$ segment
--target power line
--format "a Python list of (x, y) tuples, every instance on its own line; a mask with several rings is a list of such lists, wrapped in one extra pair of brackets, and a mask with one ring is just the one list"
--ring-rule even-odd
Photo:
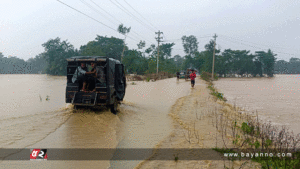
[(63, 4), (76, 11), (86, 16), (87, 17), (88, 17), (93, 20), (111, 29), (115, 31), (117, 31), (113, 28), (112, 28), (109, 26), (95, 19), (80, 11), (64, 3), (59, 0), (56, 0), (59, 2)]
[[(170, 39), (172, 40), (169, 39), (164, 41), (176, 41), (180, 40), (181, 41), (183, 39)], [(199, 39), (204, 38), (213, 37), (211, 36), (207, 36), (197, 37), (196, 35), (196, 38), (201, 38)]]
[[(129, 13), (123, 9), (118, 5), (111, 0), (109, 1), (112, 3), (124, 12), (128, 15), (133, 18), (137, 21), (142, 25), (151, 30), (152, 31), (154, 30), (152, 30), (148, 27), (145, 26), (144, 23), (143, 23), (137, 19), (136, 18), (135, 16)], [(118, 3), (117, 0), (116, 2)]]
[(289, 50), (293, 48), (287, 48), (279, 46), (267, 45), (260, 44), (248, 41), (239, 39), (237, 38), (231, 37), (224, 35), (220, 35), (231, 39), (233, 39), (241, 41), (248, 43), (250, 43), (256, 45), (262, 46), (269, 47), (279, 48)]
[(128, 3), (127, 2), (126, 0), (123, 1), (129, 6), (137, 13), (144, 19), (148, 22), (149, 22), (150, 25), (154, 28), (156, 29), (154, 30), (158, 30), (159, 29), (154, 26), (153, 25), (152, 23), (145, 18), (136, 10)]
[[(225, 44), (231, 46), (229, 45), (233, 45), (227, 42), (230, 42), (223, 39), (219, 39), (222, 41), (223, 44), (225, 41)], [(279, 58), (284, 59), (282, 57), (278, 57), (279, 60)], [(259, 49), (264, 50), (266, 49), (261, 49), (261, 48)], [(253, 48), (255, 48), (254, 46)], [(230, 47), (229, 49), (231, 49)], [(251, 45), (251, 47), (252, 47), (252, 46)]]
[(154, 31), (157, 30), (150, 27), (150, 26), (146, 24), (141, 20), (138, 18), (128, 10), (121, 4), (116, 0), (115, 0), (122, 8), (123, 6), (123, 10), (124, 9), (134, 17), (138, 20), (146, 25), (146, 26)]
[(90, 8), (96, 12), (100, 14), (104, 17), (111, 22), (115, 24), (118, 24), (109, 19), (104, 15), (103, 16), (103, 12), (102, 14), (99, 10), (96, 9), (92, 6), (83, 0), (80, 0), (80, 1)]
[[(102, 13), (89, 4), (83, 0), (80, 0), (80, 1), (90, 8), (97, 12), (98, 14), (99, 12), (102, 16), (104, 14)], [(105, 16), (104, 17), (112, 23), (117, 25), (119, 23), (116, 23), (109, 19)], [(136, 36), (135, 36), (134, 37), (138, 39), (140, 38)], [(97, 6), (101, 9), (103, 9), (99, 7), (101, 6)], [(106, 12), (105, 9), (104, 11)]]
[[(57, 1), (70, 8), (80, 13), (93, 20), (105, 26), (106, 27), (110, 28), (110, 29), (115, 31), (118, 32), (117, 30), (105, 24), (90, 16), (72, 7), (64, 3), (59, 0), (57, 0)], [(137, 41), (137, 40), (132, 38), (128, 36), (128, 38), (132, 39), (133, 40)]]
[(123, 23), (121, 21), (116, 18), (108, 12), (102, 8), (92, 0), (89, 0), (99, 8), (105, 12), (109, 15), (120, 23)]
[[(96, 3), (94, 1), (90, 0), (91, 2), (106, 13), (110, 16), (116, 20), (120, 23), (122, 24), (123, 23), (112, 15), (108, 13), (110, 12), (108, 12), (102, 8)], [(146, 38), (140, 35), (134, 31), (131, 31), (137, 35), (137, 36), (134, 37), (137, 38), (141, 37), (147, 41), (151, 43), (153, 42), (148, 41)], [(137, 37), (138, 36), (140, 37)]]
[[(239, 42), (232, 41), (231, 39), (225, 37), (221, 37), (227, 39), (229, 41), (234, 42), (232, 43), (237, 43), (241, 44), (245, 46), (250, 46), (250, 47), (259, 49), (264, 50), (268, 50), (268, 49), (255, 46), (243, 43)], [(297, 55), (289, 53), (282, 52), (271, 50), (277, 53), (291, 55), (297, 56)]]

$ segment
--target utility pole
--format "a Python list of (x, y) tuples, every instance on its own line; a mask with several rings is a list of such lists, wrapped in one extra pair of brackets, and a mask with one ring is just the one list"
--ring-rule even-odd
[(125, 43), (127, 35), (125, 35), (124, 44), (123, 50), (121, 56), (121, 63), (122, 63), (124, 51), (125, 51)]
[(212, 80), (214, 80), (214, 68), (215, 54), (215, 48), (217, 35), (216, 34), (212, 37), (214, 37), (214, 45), (213, 58), (212, 72)]
[(164, 33), (159, 31), (154, 33), (159, 35), (157, 36), (159, 37), (156, 37), (157, 42), (158, 40), (158, 47), (157, 60), (157, 73), (158, 75), (158, 71), (159, 59), (159, 47), (160, 39), (164, 38), (159, 36)]

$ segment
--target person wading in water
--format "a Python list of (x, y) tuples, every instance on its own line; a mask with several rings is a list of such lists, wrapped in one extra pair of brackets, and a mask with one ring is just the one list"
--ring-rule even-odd
[(193, 69), (191, 75), (190, 73), (191, 83), (191, 87), (194, 88), (196, 75), (194, 70)]

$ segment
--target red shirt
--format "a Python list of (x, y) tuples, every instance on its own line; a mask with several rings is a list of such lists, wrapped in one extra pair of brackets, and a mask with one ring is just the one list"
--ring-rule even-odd
[(191, 80), (195, 80), (196, 75), (197, 74), (194, 73), (190, 74), (190, 76)]

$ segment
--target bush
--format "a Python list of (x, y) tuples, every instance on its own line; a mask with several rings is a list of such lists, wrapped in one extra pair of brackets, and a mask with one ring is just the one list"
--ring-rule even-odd
[(211, 91), (211, 93), (212, 95), (217, 97), (219, 99), (224, 101), (228, 101), (224, 98), (223, 94), (218, 92), (213, 86), (211, 82), (210, 82), (208, 87)]
[(148, 83), (150, 81), (150, 77), (147, 77), (146, 80)]
[[(200, 76), (203, 80), (210, 82), (211, 80), (211, 75), (213, 74), (206, 72), (202, 72)], [(219, 79), (217, 75), (215, 73), (214, 75), (214, 79), (217, 80)]]

